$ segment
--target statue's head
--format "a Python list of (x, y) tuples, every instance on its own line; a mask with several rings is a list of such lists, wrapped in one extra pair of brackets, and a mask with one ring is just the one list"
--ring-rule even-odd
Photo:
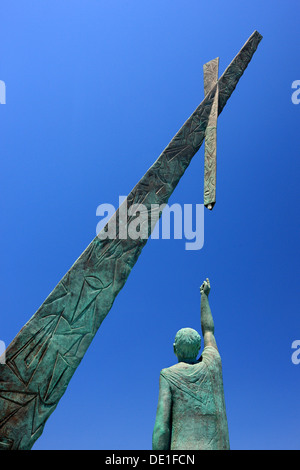
[(181, 328), (177, 333), (175, 337), (175, 341), (173, 345), (175, 354), (180, 362), (195, 362), (201, 346), (201, 338), (198, 332), (191, 328)]

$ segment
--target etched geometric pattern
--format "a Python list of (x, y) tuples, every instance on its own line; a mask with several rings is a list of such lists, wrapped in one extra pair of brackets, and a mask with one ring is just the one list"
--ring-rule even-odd
[[(145, 244), (148, 239), (120, 239), (117, 235), (116, 239), (94, 239), (7, 348), (6, 355), (6, 364), (0, 364), (0, 449), (30, 449), (43, 430), (46, 421), (55, 408), (66, 389), (70, 380), (102, 322), (110, 310), (117, 295), (124, 285)], [(162, 204), (166, 203), (189, 164), (203, 142), (218, 85), (219, 92), (218, 103), (218, 114), (222, 111), (227, 101), (251, 59), (261, 39), (259, 32), (254, 32), (219, 80), (195, 111), (185, 123), (156, 161), (126, 198), (128, 207), (135, 203), (143, 203), (149, 211), (151, 204)], [(118, 210), (115, 215), (118, 224)]]
[[(219, 91), (217, 86), (208, 123), (205, 134), (205, 146), (204, 179), (204, 205), (211, 210), (216, 202), (216, 149), (217, 129), (218, 107)], [(205, 95), (209, 93), (213, 87), (217, 84), (218, 80), (219, 57), (203, 65), (204, 77), (204, 91)]]

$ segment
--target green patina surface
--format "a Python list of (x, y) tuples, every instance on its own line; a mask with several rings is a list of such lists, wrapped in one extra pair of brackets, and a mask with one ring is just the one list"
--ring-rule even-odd
[(208, 300), (210, 285), (208, 279), (201, 287), (201, 325), (204, 342), (204, 349), (199, 360), (197, 360), (201, 342), (199, 334), (194, 329), (186, 328), (179, 331), (176, 336), (174, 346), (174, 351), (178, 358), (178, 363), (161, 371), (159, 386), (159, 395), (156, 419), (153, 434), (153, 450), (229, 450), (229, 437), (223, 386), (222, 365), (214, 334), (214, 324)]
[[(206, 130), (205, 139), (204, 175), (204, 205), (211, 210), (216, 202), (216, 155), (217, 133), (218, 103), (219, 95), (218, 84), (216, 90), (213, 102), (208, 123)], [(217, 83), (218, 79), (219, 57), (203, 65), (204, 77), (204, 93), (206, 96)]]
[[(116, 239), (94, 239), (47, 298), (38, 310), (24, 326), (6, 350), (6, 364), (0, 364), (0, 449), (30, 449), (42, 432), (47, 419), (55, 409), (100, 325), (110, 310), (117, 295), (124, 285), (145, 244), (148, 239), (120, 239), (117, 234)], [(222, 110), (251, 59), (261, 39), (259, 32), (254, 32), (216, 84), (175, 136), (153, 165), (146, 173), (129, 195), (126, 202), (128, 206), (141, 203), (150, 210), (151, 204), (166, 204), (193, 157), (199, 149), (204, 139), (214, 99), (218, 88), (218, 115)], [(116, 214), (118, 235), (118, 210)]]

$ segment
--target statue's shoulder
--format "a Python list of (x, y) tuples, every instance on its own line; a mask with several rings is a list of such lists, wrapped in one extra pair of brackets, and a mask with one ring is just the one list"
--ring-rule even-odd
[(180, 363), (177, 363), (169, 367), (165, 368), (161, 370), (160, 375), (167, 377), (171, 374), (175, 372), (181, 371), (180, 370)]
[(201, 356), (201, 360), (205, 363), (207, 364), (216, 363), (220, 363), (221, 365), (221, 358), (218, 349), (212, 346), (206, 346), (203, 351)]
[(203, 354), (205, 352), (209, 354), (211, 354), (215, 356), (220, 356), (218, 349), (216, 347), (209, 345), (210, 346), (205, 346), (203, 350)]

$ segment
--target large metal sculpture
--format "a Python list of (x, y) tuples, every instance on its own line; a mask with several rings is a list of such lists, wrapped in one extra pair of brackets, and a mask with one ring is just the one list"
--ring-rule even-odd
[[(123, 209), (127, 206), (129, 215), (134, 204), (142, 204), (150, 214), (152, 204), (162, 205), (166, 203), (193, 157), (199, 149), (206, 136), (207, 142), (207, 150), (205, 160), (205, 204), (211, 209), (215, 201), (215, 149), (216, 121), (250, 61), (262, 37), (259, 33), (255, 31), (219, 79), (213, 62), (212, 73), (205, 72), (205, 98), (181, 128), (153, 165), (133, 189), (114, 216), (116, 223), (116, 236), (112, 238), (106, 237), (104, 229), (90, 244), (47, 298), (38, 310), (21, 330), (6, 350), (6, 364), (0, 364), (0, 449), (30, 449), (43, 431), (47, 419), (55, 409), (69, 382), (102, 322), (110, 310), (117, 295), (124, 285), (146, 242), (148, 237), (135, 239), (124, 235), (130, 222), (134, 218), (133, 214), (120, 221), (118, 215), (125, 213)], [(147, 228), (150, 237), (153, 225)]]

